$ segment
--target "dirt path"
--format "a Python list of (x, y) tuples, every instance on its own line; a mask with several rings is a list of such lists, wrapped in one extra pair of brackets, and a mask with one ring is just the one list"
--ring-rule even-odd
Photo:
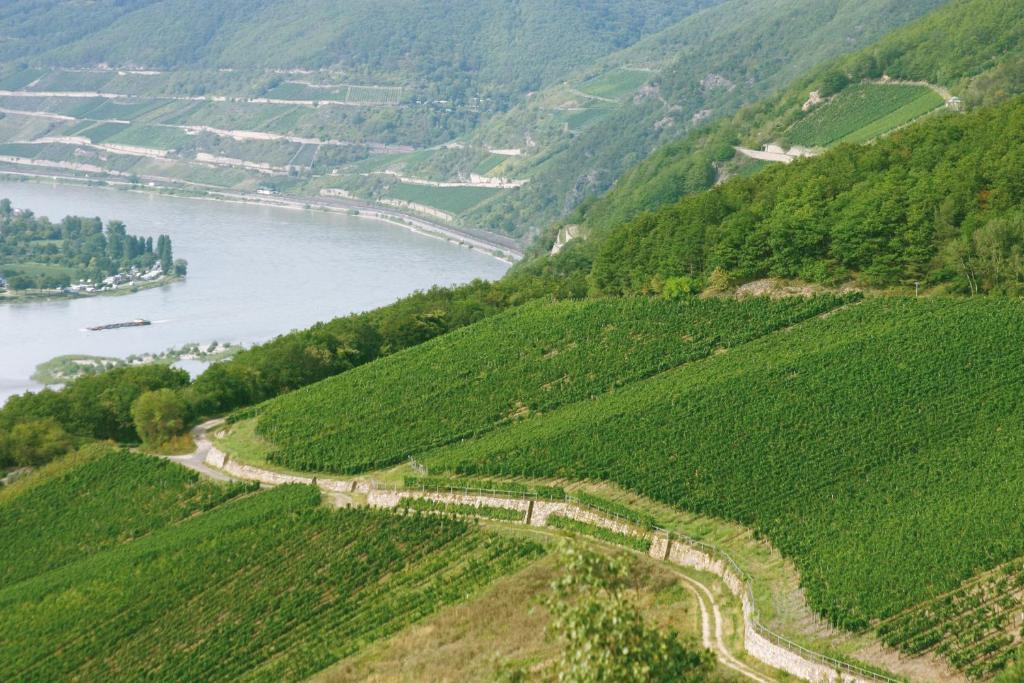
[(706, 585), (686, 575), (678, 570), (674, 570), (683, 585), (693, 596), (698, 605), (701, 614), (702, 628), (702, 643), (704, 647), (713, 651), (721, 664), (749, 679), (763, 683), (771, 683), (772, 679), (766, 678), (736, 658), (730, 651), (724, 640), (721, 609), (714, 596)]
[[(703, 646), (714, 652), (719, 662), (725, 667), (757, 683), (772, 683), (773, 679), (762, 674), (743, 662), (734, 654), (725, 640), (723, 622), (722, 605), (707, 585), (689, 575), (677, 567), (670, 565), (672, 571), (679, 579), (684, 588), (693, 596), (700, 612), (702, 640)], [(167, 458), (213, 479), (230, 481), (235, 479), (205, 463), (207, 456), (215, 448), (209, 437), (211, 431), (224, 424), (223, 418), (208, 421), (195, 427), (191, 433), (197, 448), (192, 454)], [(333, 490), (323, 492), (333, 497), (337, 495)], [(347, 504), (353, 504), (350, 498)]]
[(196, 445), (196, 450), (191, 454), (176, 456), (161, 456), (166, 459), (177, 463), (189, 469), (197, 472), (202, 476), (219, 481), (237, 481), (235, 478), (206, 464), (206, 457), (213, 445), (207, 436), (208, 430), (221, 424), (224, 420), (210, 420), (194, 428), (191, 433)]

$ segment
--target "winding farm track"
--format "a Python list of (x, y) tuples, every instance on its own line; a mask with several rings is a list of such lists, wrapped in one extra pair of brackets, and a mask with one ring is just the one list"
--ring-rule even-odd
[[(675, 566), (670, 569), (678, 578), (683, 587), (693, 596), (700, 613), (702, 646), (714, 652), (721, 665), (749, 680), (759, 683), (771, 683), (776, 679), (765, 676), (743, 662), (730, 649), (724, 637), (724, 621), (721, 604), (708, 586)], [(192, 454), (164, 457), (198, 473), (202, 476), (220, 481), (235, 481), (235, 478), (206, 463), (207, 456), (214, 447), (209, 438), (210, 431), (225, 423), (222, 419), (208, 421), (195, 427), (191, 433), (196, 444), (196, 449)], [(332, 491), (324, 492), (336, 498), (338, 494)]]

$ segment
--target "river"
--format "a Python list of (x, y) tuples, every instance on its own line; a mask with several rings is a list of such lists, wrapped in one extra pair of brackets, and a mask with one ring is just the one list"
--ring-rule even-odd
[[(192, 342), (234, 342), (248, 345), (337, 316), (383, 306), (419, 289), (467, 282), (475, 278), (497, 279), (509, 266), (489, 256), (385, 222), (339, 214), (297, 210), (86, 187), (38, 183), (0, 182), (0, 198), (9, 197), (16, 208), (28, 208), (55, 221), (72, 214), (123, 220), (131, 233), (155, 237), (162, 232), (171, 235), (176, 256), (190, 262), (186, 281), (128, 295), (26, 303), (0, 303), (0, 404), (13, 394), (40, 388), (30, 378), (37, 364), (59, 355), (80, 354), (120, 357), (143, 352), (158, 352)], [(86, 331), (86, 326), (138, 319), (153, 320), (152, 326), (95, 332)]]

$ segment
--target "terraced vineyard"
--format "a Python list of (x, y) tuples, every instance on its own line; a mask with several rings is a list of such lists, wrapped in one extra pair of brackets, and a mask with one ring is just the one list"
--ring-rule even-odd
[(634, 92), (642, 85), (652, 78), (652, 72), (639, 69), (621, 68), (594, 78), (585, 82), (579, 87), (580, 91), (592, 96), (610, 99), (621, 99)]
[(457, 215), (469, 210), (503, 190), (486, 187), (439, 187), (401, 183), (396, 183), (387, 191), (387, 197), (400, 200), (424, 205)]
[(145, 535), (220, 504), (252, 487), (240, 484), (225, 486), (199, 480), (195, 473), (167, 462), (102, 446), (95, 446), (46, 468), (0, 493), (0, 586), (6, 586), (78, 560), (100, 551)]
[(1024, 555), (1019, 503), (1024, 497), (1024, 463), (1018, 455), (1024, 429), (1024, 350), (1018, 342), (1024, 332), (1024, 306), (1017, 300), (921, 300), (879, 298), (635, 384), (592, 401), (571, 405), (419, 458), (434, 471), (498, 475), (609, 479), (653, 498), (697, 512), (736, 520), (764, 535), (797, 563), (811, 605), (837, 624), (857, 630), (953, 589), (978, 571)]
[(945, 656), (955, 666), (974, 678), (983, 677), (1002, 668), (1017, 655), (1022, 644), (1022, 625), (1024, 621), (1024, 560), (1016, 560), (966, 583), (956, 590), (906, 611), (882, 624), (877, 631), (883, 642), (909, 654), (932, 652)]
[(535, 303), (444, 336), (422, 345), (263, 404), (256, 432), (277, 447), (268, 460), (277, 464), (305, 470), (353, 473), (394, 464), (434, 446), (445, 444), (578, 401), (583, 401), (654, 374), (740, 344), (841, 305), (846, 299), (828, 296), (811, 299), (666, 301), (645, 298), (556, 303)]
[(399, 515), (363, 510), (330, 511), (321, 507), (316, 489), (291, 485), (249, 497), (150, 536), (0, 590), (0, 678), (7, 680), (129, 679), (290, 681), (304, 678), (452, 602), (463, 599), (498, 576), (511, 571), (543, 553), (537, 544), (482, 533), (455, 519), (428, 514)]
[(786, 134), (786, 139), (792, 144), (810, 147), (822, 147), (841, 142), (862, 143), (902, 126), (943, 105), (943, 98), (926, 86), (896, 84), (886, 85), (864, 83), (851, 86), (839, 94), (832, 100), (817, 107), (791, 127)]

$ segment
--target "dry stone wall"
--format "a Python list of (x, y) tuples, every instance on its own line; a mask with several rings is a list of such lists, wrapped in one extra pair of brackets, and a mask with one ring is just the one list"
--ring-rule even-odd
[(652, 542), (649, 554), (654, 558), (666, 560), (679, 565), (714, 574), (720, 577), (732, 593), (741, 600), (745, 627), (744, 632), (744, 650), (756, 659), (799, 678), (816, 683), (868, 683), (879, 679), (864, 677), (843, 671), (823, 661), (819, 661), (808, 651), (806, 656), (763, 635), (756, 618), (756, 610), (746, 581), (734, 571), (726, 561), (680, 540), (671, 540), (664, 534), (657, 534)]
[[(531, 526), (544, 527), (551, 515), (559, 515), (624, 534), (643, 535), (635, 526), (570, 502), (529, 500), (470, 493), (410, 491), (381, 488), (370, 482), (326, 479), (283, 474), (235, 462), (212, 446), (206, 454), (206, 462), (236, 477), (271, 485), (291, 483), (315, 484), (322, 490), (338, 493), (365, 493), (368, 506), (379, 508), (397, 508), (405, 498), (418, 498), (442, 503), (497, 507), (520, 511)], [(859, 675), (844, 671), (809, 652), (801, 653), (794, 647), (774, 642), (756, 621), (756, 610), (746, 582), (727, 561), (684, 541), (671, 539), (664, 533), (654, 533), (649, 551), (651, 557), (719, 576), (732, 593), (741, 600), (745, 625), (744, 650), (755, 659), (812, 683), (873, 683), (885, 679)]]

